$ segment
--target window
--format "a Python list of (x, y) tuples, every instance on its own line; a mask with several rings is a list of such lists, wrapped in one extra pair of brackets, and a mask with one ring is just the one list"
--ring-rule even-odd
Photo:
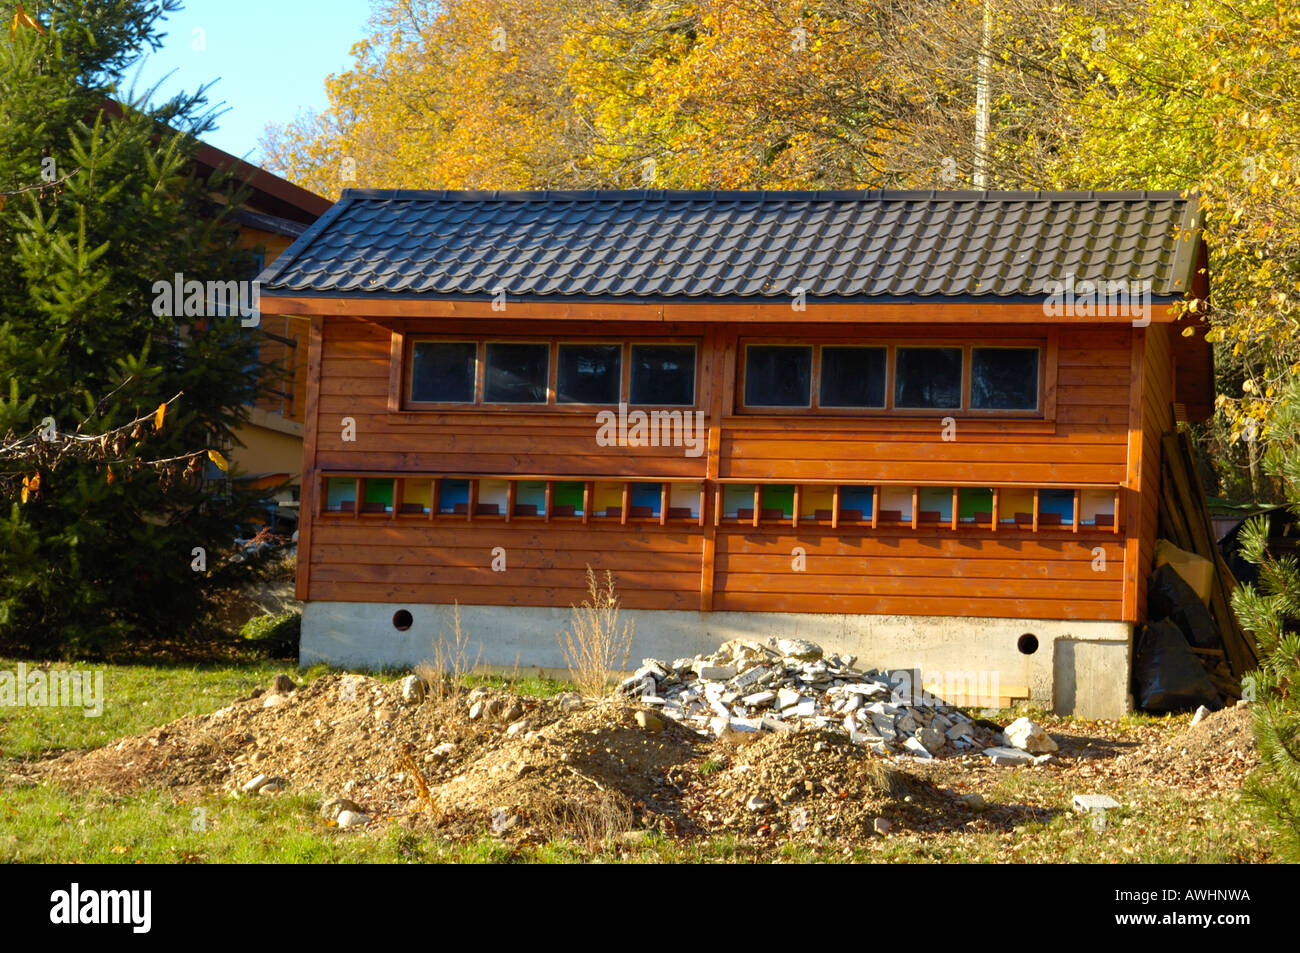
[(887, 351), (886, 347), (852, 347), (826, 346), (821, 349), (821, 369), (819, 395), (819, 406), (829, 408), (885, 408)]
[(621, 366), (622, 346), (615, 344), (559, 344), (558, 348), (557, 403), (618, 404), (621, 392)]
[(688, 406), (695, 404), (695, 347), (691, 345), (634, 345), (630, 349), (630, 404), (668, 406), (683, 405)]
[(476, 345), (471, 342), (444, 342), (420, 341), (413, 344), (410, 395), (412, 402), (472, 403), (474, 399), (476, 364)]
[(1036, 410), (1038, 406), (1039, 376), (1039, 350), (1035, 348), (1007, 348), (973, 347), (971, 357), (971, 408), (978, 410)]
[(546, 403), (548, 395), (549, 369), (549, 345), (544, 343), (488, 343), (485, 348), (484, 403)]
[(795, 346), (752, 345), (746, 348), (744, 380), (745, 405), (752, 407), (810, 407), (812, 347)]
[(897, 347), (895, 358), (894, 406), (903, 409), (960, 409), (962, 405), (962, 378), (963, 350), (959, 347)]

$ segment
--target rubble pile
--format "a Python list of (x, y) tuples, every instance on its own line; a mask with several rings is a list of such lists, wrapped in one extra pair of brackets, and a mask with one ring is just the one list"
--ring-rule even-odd
[(820, 645), (801, 639), (773, 639), (766, 644), (749, 640), (729, 640), (712, 655), (678, 659), (670, 664), (647, 658), (636, 672), (620, 684), (620, 691), (674, 720), (712, 736), (763, 731), (786, 732), (809, 728), (846, 732), (850, 740), (884, 756), (906, 756), (927, 759), (943, 754), (973, 753), (1008, 744), (1006, 737), (922, 692), (919, 699), (904, 686), (904, 694), (880, 671), (861, 672), (853, 668), (855, 657), (825, 653)]

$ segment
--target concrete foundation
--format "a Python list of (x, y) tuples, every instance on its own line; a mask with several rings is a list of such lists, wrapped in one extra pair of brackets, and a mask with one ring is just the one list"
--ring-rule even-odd
[[(1132, 625), (1120, 622), (789, 613), (697, 612), (658, 610), (622, 610), (619, 618), (636, 621), (630, 664), (647, 657), (669, 660), (710, 652), (727, 639), (793, 637), (819, 642), (826, 650), (856, 655), (859, 667), (920, 670), (925, 689), (961, 705), (990, 707), (987, 695), (1027, 700), (1060, 713), (1093, 719), (1116, 719), (1131, 711), (1129, 683)], [(304, 606), (300, 660), (303, 667), (322, 662), (343, 667), (386, 668), (409, 667), (432, 658), (434, 641), (451, 638), (452, 607), (441, 605), (311, 602)], [(556, 635), (568, 629), (571, 609), (461, 605), (461, 629), (469, 635), (468, 661), (495, 668), (564, 670), (566, 664)]]

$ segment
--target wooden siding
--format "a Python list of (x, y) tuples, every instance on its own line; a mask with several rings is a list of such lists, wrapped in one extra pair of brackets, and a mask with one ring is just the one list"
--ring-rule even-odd
[[(494, 336), (530, 335), (638, 340), (669, 336), (694, 340), (702, 349), (696, 408), (706, 413), (707, 449), (698, 457), (685, 456), (681, 448), (609, 448), (597, 446), (591, 409), (401, 411), (391, 362), (397, 334), (482, 334), (479, 322), (346, 318), (314, 317), (304, 473), (299, 598), (315, 600), (569, 606), (585, 596), (584, 567), (613, 572), (627, 608), (832, 612), (1117, 620), (1126, 617), (1127, 580), (1150, 549), (1127, 538), (1134, 528), (1146, 532), (1145, 512), (1123, 500), (1116, 527), (1069, 528), (906, 526), (747, 525), (713, 519), (715, 481), (802, 482), (1129, 487), (1136, 491), (1131, 427), (1135, 329), (1100, 325), (1061, 327), (1053, 336), (1052, 399), (1043, 418), (957, 417), (955, 439), (944, 441), (939, 417), (736, 414), (736, 364), (741, 338), (790, 336), (789, 325), (710, 325), (627, 323), (612, 334), (610, 323), (498, 322)], [(707, 514), (701, 525), (555, 521), (378, 514), (320, 515), (320, 480), (331, 475), (399, 474), (706, 481)], [(1026, 337), (1025, 325), (941, 327), (942, 335), (981, 342)], [(809, 339), (843, 340), (843, 325), (800, 328)], [(859, 339), (899, 338), (899, 328), (850, 328)], [(917, 342), (935, 338), (938, 326), (917, 325), (906, 333)], [(1167, 346), (1143, 354), (1155, 379)], [(505, 549), (507, 572), (491, 570), (493, 548)], [(791, 565), (796, 547), (806, 556), (803, 572)], [(354, 422), (356, 440), (344, 440), (344, 418)]]

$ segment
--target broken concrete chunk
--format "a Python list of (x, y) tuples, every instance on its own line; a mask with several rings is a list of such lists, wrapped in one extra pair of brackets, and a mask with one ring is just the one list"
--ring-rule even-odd
[(777, 692), (777, 709), (783, 711), (798, 704), (803, 697), (802, 693), (797, 689), (783, 688)]
[(1005, 728), (1004, 733), (1010, 745), (1033, 754), (1041, 754), (1058, 751), (1058, 747), (1055, 742), (1041, 726), (1026, 717), (1020, 717)]
[(908, 737), (902, 746), (915, 756), (920, 758), (927, 759), (932, 758), (932, 754), (917, 737)]
[(1004, 746), (985, 748), (983, 753), (990, 758), (995, 766), (1007, 766), (1031, 764), (1035, 762), (1034, 756), (1019, 748)]
[(802, 660), (820, 659), (823, 654), (822, 648), (815, 643), (806, 640), (796, 639), (781, 639), (776, 642), (776, 647), (784, 657)]
[(695, 670), (699, 679), (707, 681), (725, 682), (735, 677), (737, 673), (735, 668), (731, 666), (700, 664)]
[(770, 672), (766, 667), (758, 666), (739, 673), (729, 682), (729, 687), (736, 691), (742, 692), (756, 685)]
[(917, 741), (926, 748), (931, 755), (939, 752), (945, 744), (946, 739), (943, 733), (927, 726), (918, 730), (914, 736)]
[(1074, 794), (1072, 801), (1074, 810), (1081, 811), (1109, 810), (1121, 807), (1119, 802), (1110, 796), (1102, 794)]

